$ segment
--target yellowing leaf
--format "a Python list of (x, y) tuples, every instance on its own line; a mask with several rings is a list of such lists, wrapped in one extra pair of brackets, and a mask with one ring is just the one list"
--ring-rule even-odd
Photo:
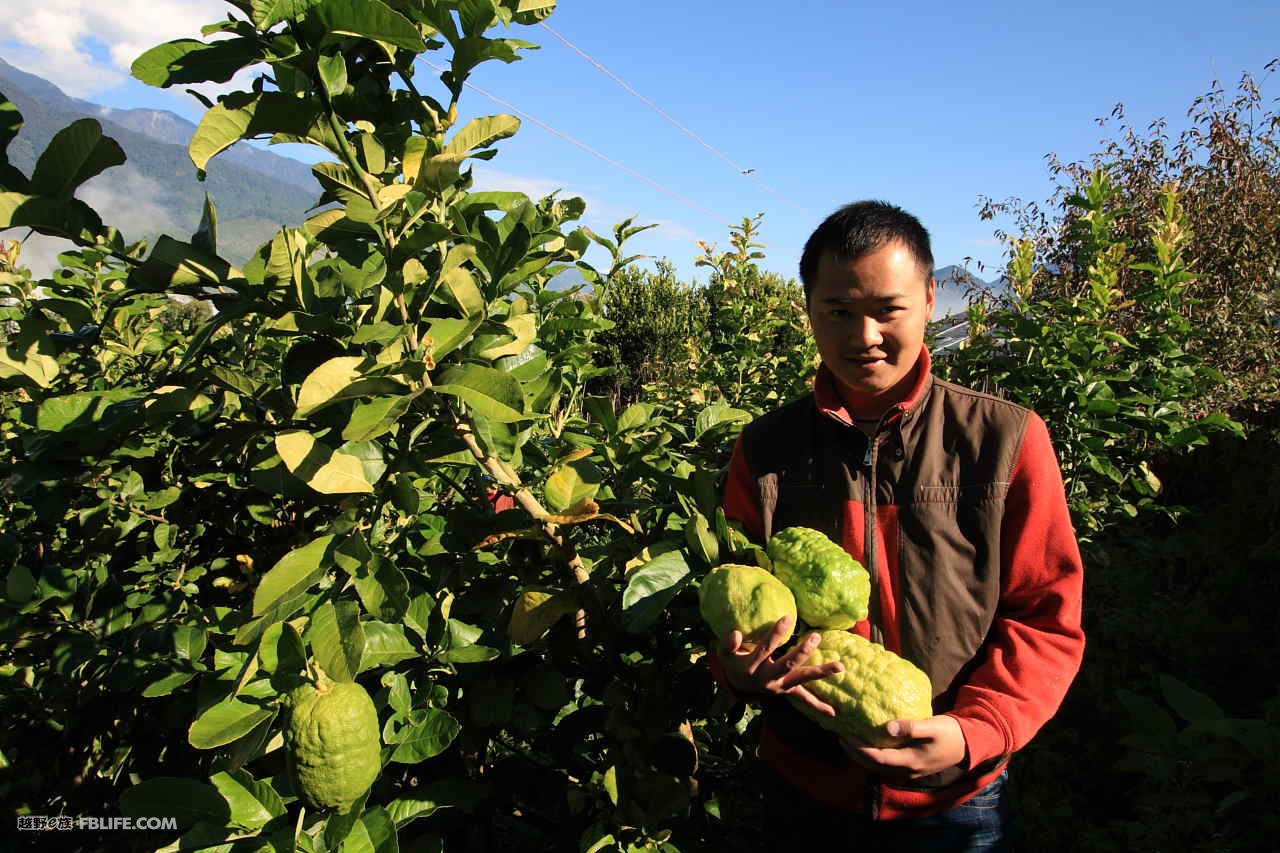
[(540, 639), (561, 617), (576, 610), (574, 604), (562, 593), (555, 593), (539, 590), (526, 590), (516, 600), (508, 626), (508, 635), (512, 642), (521, 645), (528, 645)]
[(522, 314), (510, 318), (503, 324), (516, 339), (508, 343), (498, 344), (485, 348), (476, 354), (482, 358), (494, 359), (509, 355), (515, 355), (523, 352), (536, 337), (537, 333), (537, 325), (536, 316), (532, 314)]
[(277, 451), (288, 470), (316, 491), (325, 494), (371, 493), (374, 487), (365, 477), (363, 465), (358, 457), (333, 450), (306, 431), (296, 430), (277, 435), (275, 442)]

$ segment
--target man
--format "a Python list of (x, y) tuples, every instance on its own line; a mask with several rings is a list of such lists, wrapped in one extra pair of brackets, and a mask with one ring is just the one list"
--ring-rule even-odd
[(872, 578), (870, 617), (853, 630), (914, 662), (931, 677), (935, 717), (889, 722), (887, 733), (909, 739), (904, 747), (880, 750), (827, 732), (790, 707), (791, 698), (831, 715), (835, 711), (807, 690), (806, 682), (839, 671), (839, 664), (806, 666), (816, 634), (774, 656), (794, 626), (781, 621), (768, 642), (748, 651), (736, 631), (725, 637), (712, 662), (720, 678), (743, 699), (764, 703), (761, 753), (779, 778), (770, 788), (768, 825), (778, 847), (810, 837), (819, 842), (863, 842), (867, 849), (1006, 850), (1009, 839), (1005, 765), (1056, 711), (1080, 665), (1084, 644), (1080, 621), (1082, 568), (1058, 466), (1043, 420), (1023, 407), (934, 378), (923, 336), (936, 302), (929, 235), (914, 216), (884, 202), (858, 202), (830, 215), (807, 241), (799, 268), (821, 364), (812, 393), (747, 426), (734, 451), (723, 503), (759, 543), (790, 525), (822, 529), (866, 566)]

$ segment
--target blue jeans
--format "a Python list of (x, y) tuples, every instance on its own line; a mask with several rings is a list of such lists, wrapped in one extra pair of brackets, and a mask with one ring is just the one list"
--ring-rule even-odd
[(1013, 817), (1007, 770), (972, 798), (959, 806), (930, 817), (887, 821), (874, 821), (817, 803), (778, 778), (777, 797), (771, 792), (766, 798), (767, 815), (765, 821), (767, 849), (792, 851), (817, 844), (816, 849), (886, 853), (1007, 853), (1012, 850)]

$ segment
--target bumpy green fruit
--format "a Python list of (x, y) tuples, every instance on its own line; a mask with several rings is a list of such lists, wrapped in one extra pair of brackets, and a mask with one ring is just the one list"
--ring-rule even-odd
[(803, 713), (824, 727), (839, 734), (852, 735), (874, 746), (887, 747), (900, 746), (906, 739), (890, 737), (884, 730), (885, 723), (899, 719), (925, 719), (932, 716), (932, 692), (929, 677), (911, 662), (860, 636), (846, 631), (830, 630), (821, 632), (821, 644), (807, 661), (807, 665), (819, 666), (837, 660), (844, 664), (844, 672), (805, 683), (810, 692), (837, 710), (834, 718), (817, 713), (793, 697), (792, 702)]
[(366, 690), (358, 684), (349, 682), (333, 682), (323, 677), (318, 686), (307, 684), (289, 693), (290, 713), (288, 723), (284, 733), (290, 770), (297, 790), (311, 808), (332, 809), (340, 813), (349, 811), (354, 802), (367, 792), (380, 772), (380, 732), (376, 708)]
[(734, 564), (725, 564), (711, 571), (702, 581), (699, 593), (701, 613), (718, 640), (734, 630), (741, 631), (745, 643), (759, 643), (781, 617), (789, 616), (794, 624), (797, 613), (795, 600), (790, 590), (778, 579), (764, 569), (754, 566)]
[(842, 548), (820, 531), (803, 527), (790, 527), (779, 532), (770, 539), (767, 550), (775, 575), (794, 593), (800, 618), (810, 626), (818, 628), (848, 629), (867, 617), (871, 578), (865, 568)]

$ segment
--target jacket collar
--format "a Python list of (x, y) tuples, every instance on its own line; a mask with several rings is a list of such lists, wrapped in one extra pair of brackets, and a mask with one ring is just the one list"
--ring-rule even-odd
[[(826, 364), (821, 364), (814, 381), (815, 402), (820, 410), (851, 426), (859, 413), (851, 411), (839, 393), (837, 380)], [(916, 410), (927, 395), (932, 385), (932, 360), (927, 346), (922, 346), (922, 350), (914, 368), (914, 379), (911, 390), (906, 399), (896, 404), (887, 411), (881, 420), (889, 421), (901, 416), (908, 416)]]

